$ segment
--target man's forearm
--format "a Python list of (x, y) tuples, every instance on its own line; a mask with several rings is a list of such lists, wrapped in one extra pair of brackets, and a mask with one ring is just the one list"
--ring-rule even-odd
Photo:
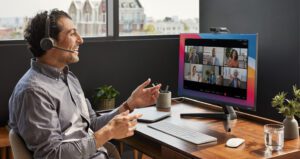
[(93, 137), (86, 137), (79, 140), (74, 141), (70, 141), (54, 142), (53, 141), (47, 144), (43, 144), (36, 146), (34, 146), (34, 154), (33, 158), (42, 159), (48, 158), (51, 159), (63, 159), (67, 158), (78, 159), (87, 159), (96, 154), (97, 150), (95, 141)]
[(110, 129), (109, 126), (106, 126), (104, 127), (98, 131), (94, 133), (95, 140), (96, 146), (97, 149), (104, 145), (107, 142), (112, 139), (112, 134)]

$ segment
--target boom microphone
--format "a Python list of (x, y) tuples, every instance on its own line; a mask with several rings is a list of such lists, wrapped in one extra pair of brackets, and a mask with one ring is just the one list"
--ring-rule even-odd
[(61, 48), (62, 47), (53, 46), (53, 48), (64, 51), (74, 53), (75, 53), (77, 52), (72, 50)]

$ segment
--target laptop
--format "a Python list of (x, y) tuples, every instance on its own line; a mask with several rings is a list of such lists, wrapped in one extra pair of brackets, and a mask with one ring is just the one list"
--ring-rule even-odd
[(144, 108), (138, 108), (134, 110), (131, 114), (135, 114), (140, 113), (138, 114), (143, 114), (143, 116), (138, 119), (136, 120), (140, 122), (152, 123), (158, 121), (159, 121), (166, 118), (170, 116), (171, 114), (170, 112), (166, 112), (158, 111), (157, 112), (156, 107), (148, 107)]

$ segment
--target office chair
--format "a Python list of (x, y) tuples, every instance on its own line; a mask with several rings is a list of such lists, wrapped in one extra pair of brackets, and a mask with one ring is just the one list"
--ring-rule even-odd
[(12, 128), (9, 133), (9, 138), (13, 154), (14, 158), (15, 159), (31, 159), (33, 158), (31, 153), (27, 148), (24, 142), (17, 133), (14, 132)]

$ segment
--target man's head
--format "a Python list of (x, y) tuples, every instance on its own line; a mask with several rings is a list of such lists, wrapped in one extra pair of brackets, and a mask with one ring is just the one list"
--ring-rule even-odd
[[(72, 21), (69, 15), (63, 11), (55, 9), (49, 13), (46, 11), (39, 13), (35, 16), (32, 19), (28, 24), (24, 32), (24, 39), (28, 42), (30, 51), (32, 52), (34, 57), (40, 58), (48, 54), (52, 57), (62, 62), (67, 64), (76, 62), (79, 60), (78, 55), (78, 51), (79, 45), (83, 43), (83, 40), (77, 32), (75, 26)], [(46, 51), (42, 49), (40, 45), (40, 42), (46, 35), (47, 26), (48, 28), (50, 37), (54, 40), (54, 45), (58, 47), (66, 50), (70, 50), (72, 52), (69, 52), (53, 48)], [(49, 18), (48, 27), (47, 24), (47, 18)]]
[(238, 70), (234, 70), (234, 77), (237, 77), (238, 75)]
[(212, 48), (212, 57), (216, 57), (214, 56), (216, 55), (215, 48)]
[(194, 48), (191, 48), (191, 52), (192, 54), (196, 54), (196, 48), (192, 47)]

